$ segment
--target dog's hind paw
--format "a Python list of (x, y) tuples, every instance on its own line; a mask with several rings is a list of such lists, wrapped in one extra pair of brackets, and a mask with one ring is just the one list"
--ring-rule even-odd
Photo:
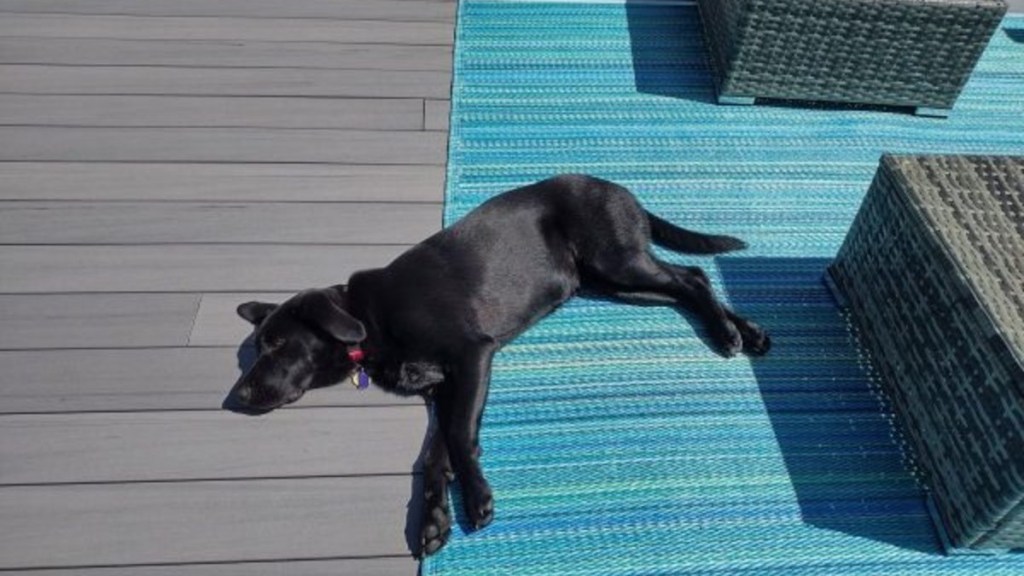
[(716, 331), (715, 340), (718, 344), (720, 353), (727, 358), (733, 357), (739, 354), (744, 348), (744, 341), (743, 336), (737, 326), (730, 321), (725, 321)]
[(767, 333), (762, 331), (758, 335), (757, 337), (750, 340), (744, 339), (744, 351), (749, 354), (755, 356), (761, 356), (767, 354), (771, 347), (771, 338)]
[(745, 321), (737, 324), (741, 332), (743, 341), (743, 351), (748, 354), (754, 356), (761, 356), (766, 354), (771, 348), (771, 339), (767, 332), (753, 322)]

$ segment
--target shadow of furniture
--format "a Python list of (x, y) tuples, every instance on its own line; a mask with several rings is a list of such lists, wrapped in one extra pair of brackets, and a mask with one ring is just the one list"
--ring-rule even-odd
[(679, 4), (653, 4), (646, 0), (626, 0), (625, 9), (630, 40), (630, 47), (636, 88), (639, 93), (710, 103), (714, 103), (714, 92), (708, 81), (707, 60), (700, 32), (701, 25), (694, 6)]
[(1024, 274), (1024, 157), (940, 156), (885, 156), (829, 274), (842, 305), (847, 306), (860, 337), (913, 451), (930, 496), (934, 518), (950, 549), (1003, 550), (1024, 547)]
[(930, 556), (941, 550), (919, 485), (904, 463), (901, 449), (893, 439), (891, 421), (879, 402), (877, 391), (851, 339), (847, 321), (820, 280), (831, 258), (737, 257), (729, 255), (715, 259), (729, 302), (736, 310), (758, 319), (771, 331), (774, 346), (768, 355), (749, 362), (799, 508), (800, 520), (809, 526), (868, 540)]
[(698, 0), (719, 101), (728, 104), (753, 104), (756, 98), (856, 103), (916, 108), (918, 115), (947, 116), (1008, 7), (1003, 0)]

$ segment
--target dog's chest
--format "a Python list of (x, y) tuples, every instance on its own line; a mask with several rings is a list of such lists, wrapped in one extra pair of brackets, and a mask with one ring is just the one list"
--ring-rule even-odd
[(404, 361), (389, 359), (371, 364), (367, 370), (375, 383), (384, 390), (401, 395), (410, 395), (421, 394), (444, 380), (443, 368), (439, 363), (427, 361)]

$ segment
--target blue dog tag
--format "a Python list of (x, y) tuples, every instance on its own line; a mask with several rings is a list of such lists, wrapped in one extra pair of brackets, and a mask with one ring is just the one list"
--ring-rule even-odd
[(358, 390), (365, 390), (369, 386), (371, 379), (364, 369), (360, 367), (350, 377), (352, 383)]

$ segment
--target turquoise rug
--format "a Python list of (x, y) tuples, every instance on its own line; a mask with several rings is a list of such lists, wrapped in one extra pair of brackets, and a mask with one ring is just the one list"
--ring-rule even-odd
[(1024, 555), (950, 557), (942, 556), (921, 493), (840, 313), (819, 280), (839, 247), (883, 152), (1024, 154), (1024, 17), (1004, 21), (949, 120), (922, 119), (901, 112), (776, 106), (722, 107), (715, 105), (696, 9), (693, 5), (462, 1), (458, 19), (446, 214), (449, 223), (498, 192), (561, 172), (579, 171), (611, 179), (630, 187), (650, 210), (685, 227), (740, 236), (750, 243), (748, 251), (715, 259), (659, 254), (668, 259), (704, 265), (725, 301), (771, 330), (776, 348), (764, 359), (723, 359), (708, 349), (691, 320), (670, 308), (636, 307), (591, 299), (576, 299), (509, 346), (497, 358), (482, 434), (484, 469), (494, 489), (496, 513), (494, 524), (474, 534), (457, 527), (448, 547), (422, 564), (423, 575), (819, 574), (823, 575), (1024, 574)]

